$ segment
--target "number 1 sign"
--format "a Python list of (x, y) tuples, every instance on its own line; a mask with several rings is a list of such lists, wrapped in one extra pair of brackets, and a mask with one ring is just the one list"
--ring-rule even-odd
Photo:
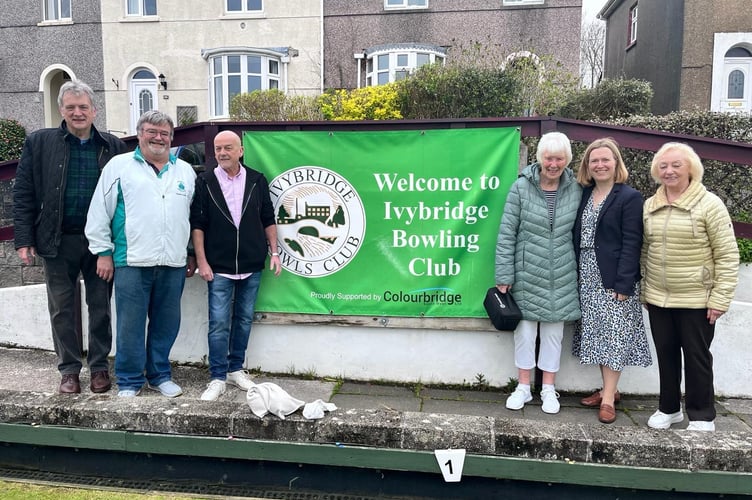
[(445, 482), (460, 482), (465, 459), (466, 449), (447, 449), (445, 450), (435, 450), (434, 453), (441, 471), (444, 478)]

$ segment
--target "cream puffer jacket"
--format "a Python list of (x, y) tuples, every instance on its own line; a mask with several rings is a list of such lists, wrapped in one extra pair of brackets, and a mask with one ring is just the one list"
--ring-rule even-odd
[(642, 275), (641, 302), (668, 308), (713, 309), (727, 311), (733, 297), (738, 278), (739, 254), (731, 221), (727, 209), (719, 197), (710, 192), (699, 182), (691, 181), (687, 190), (673, 204), (667, 201), (665, 187), (661, 185), (654, 196), (646, 200), (643, 211), (644, 235), (641, 260)]

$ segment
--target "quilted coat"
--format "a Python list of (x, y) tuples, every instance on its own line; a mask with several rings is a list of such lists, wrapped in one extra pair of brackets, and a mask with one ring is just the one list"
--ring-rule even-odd
[(667, 202), (665, 187), (659, 187), (655, 195), (645, 202), (643, 213), (644, 233), (641, 261), (643, 280), (640, 300), (661, 307), (699, 309), (709, 308), (727, 311), (733, 297), (738, 278), (739, 252), (729, 214), (722, 201), (698, 182), (692, 181), (686, 191), (672, 203)]
[[(68, 158), (70, 153), (68, 125), (63, 121), (60, 127), (37, 130), (29, 135), (25, 141), (21, 158), (17, 168), (14, 190), (14, 216), (15, 248), (28, 247), (35, 247), (38, 255), (45, 258), (53, 258), (57, 256), (62, 234), (63, 206), (67, 178)], [(99, 131), (92, 125), (92, 137), (97, 145), (97, 159), (100, 171), (111, 158), (127, 150), (126, 144), (111, 134)]]
[(540, 164), (534, 163), (523, 170), (508, 193), (497, 240), (495, 270), (496, 284), (512, 284), (511, 292), (523, 313), (524, 320), (551, 322), (578, 320), (581, 316), (577, 285), (577, 272), (572, 230), (581, 196), (581, 187), (575, 181), (572, 170), (567, 167), (560, 178), (552, 227), (549, 221), (547, 203), (540, 185)]

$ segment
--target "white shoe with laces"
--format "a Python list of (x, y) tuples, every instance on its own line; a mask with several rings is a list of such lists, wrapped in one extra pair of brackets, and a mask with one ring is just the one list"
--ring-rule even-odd
[(525, 390), (519, 387), (506, 399), (506, 408), (512, 410), (519, 410), (523, 408), (526, 403), (532, 401), (532, 396), (529, 390)]
[(684, 420), (684, 416), (681, 410), (671, 414), (667, 414), (657, 410), (649, 419), (647, 423), (648, 427), (656, 429), (669, 429), (672, 424), (680, 423)]
[(242, 370), (227, 373), (226, 380), (227, 383), (238, 387), (247, 392), (254, 384), (251, 378), (246, 372)]
[(179, 396), (183, 394), (182, 388), (171, 380), (168, 380), (163, 382), (156, 386), (147, 385), (148, 388), (159, 392), (164, 396), (170, 398), (174, 398)]
[(554, 389), (544, 388), (541, 392), (542, 405), (541, 408), (543, 412), (550, 414), (555, 414), (559, 413), (560, 409), (560, 404), (558, 400), (560, 395)]
[(213, 401), (217, 400), (219, 396), (225, 393), (226, 389), (226, 384), (224, 380), (214, 379), (207, 385), (207, 389), (201, 395), (200, 399), (206, 401)]
[(715, 432), (715, 426), (714, 421), (690, 421), (688, 426), (686, 430), (694, 431)]

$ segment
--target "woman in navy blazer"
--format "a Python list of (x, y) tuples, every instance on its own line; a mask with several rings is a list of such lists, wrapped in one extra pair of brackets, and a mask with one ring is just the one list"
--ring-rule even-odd
[(611, 424), (616, 418), (614, 404), (621, 398), (616, 388), (621, 372), (625, 366), (649, 366), (652, 362), (644, 326), (641, 306), (639, 302), (640, 259), (643, 230), (642, 215), (643, 199), (639, 192), (625, 184), (628, 174), (616, 142), (608, 137), (592, 142), (585, 151), (577, 176), (584, 189), (573, 231), (574, 242), (578, 265), (578, 281), (583, 318), (577, 323), (573, 340), (573, 354), (579, 357), (582, 364), (599, 364), (604, 387), (581, 401), (583, 405), (599, 407), (599, 421)]

